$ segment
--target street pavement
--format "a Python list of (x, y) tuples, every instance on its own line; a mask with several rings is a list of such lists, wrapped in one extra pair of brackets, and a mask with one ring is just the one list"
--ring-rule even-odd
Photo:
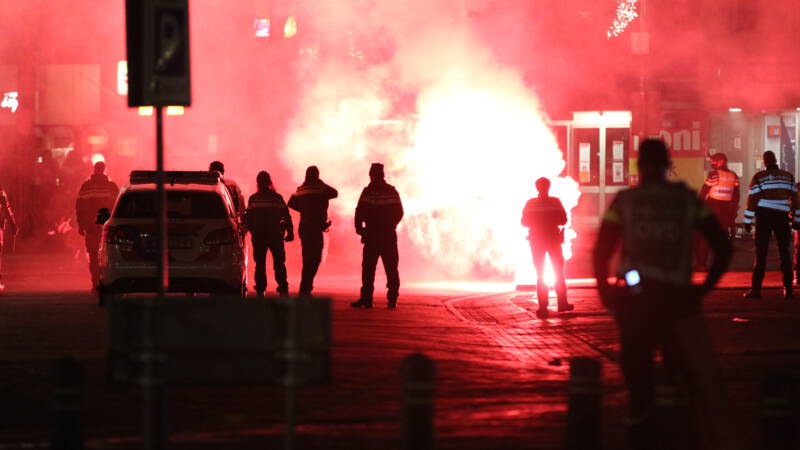
[[(298, 448), (341, 449), (400, 449), (402, 387), (401, 360), (411, 353), (422, 352), (434, 360), (437, 367), (435, 405), (436, 449), (491, 449), (498, 448), (563, 449), (569, 357), (591, 356), (603, 361), (603, 447), (626, 449), (624, 426), (626, 395), (617, 364), (619, 348), (612, 318), (602, 309), (591, 279), (571, 279), (570, 298), (577, 309), (542, 320), (536, 319), (534, 293), (514, 291), (510, 284), (466, 283), (405, 284), (397, 310), (386, 309), (384, 297), (376, 297), (376, 308), (352, 310), (349, 305), (357, 292), (356, 278), (324, 277), (318, 281), (319, 295), (333, 299), (333, 375), (331, 385), (302, 387), (298, 393)], [(51, 396), (49, 377), (56, 359), (70, 354), (84, 364), (87, 375), (83, 408), (84, 434), (88, 448), (142, 448), (142, 396), (140, 387), (110, 384), (105, 377), (106, 310), (97, 307), (85, 287), (85, 270), (65, 268), (43, 261), (15, 259), (7, 266), (8, 291), (0, 297), (0, 405), (0, 449), (46, 448)], [(704, 306), (730, 397), (733, 424), (746, 448), (758, 448), (759, 383), (773, 371), (800, 377), (800, 300), (781, 299), (778, 274), (770, 271), (762, 301), (746, 301), (740, 297), (749, 281), (749, 273), (729, 273)], [(168, 417), (172, 448), (278, 448), (282, 445), (285, 393), (280, 386), (175, 386), (168, 389)], [(31, 284), (44, 275), (50, 284)], [(32, 264), (40, 271), (34, 275), (28, 270)]]

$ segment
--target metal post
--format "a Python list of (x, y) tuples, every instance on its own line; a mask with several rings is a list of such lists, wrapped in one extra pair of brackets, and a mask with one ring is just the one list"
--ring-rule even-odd
[(602, 363), (597, 359), (586, 357), (570, 358), (570, 375), (568, 391), (568, 405), (566, 435), (566, 450), (600, 450), (602, 446), (601, 419), (602, 405), (602, 393), (601, 385)]
[(158, 358), (153, 329), (155, 303), (163, 299), (168, 291), (167, 232), (166, 193), (164, 187), (163, 115), (162, 106), (155, 106), (156, 112), (156, 125), (157, 209), (158, 247), (157, 272), (157, 294), (155, 298), (149, 297), (145, 300), (142, 323), (143, 331), (142, 336), (143, 342), (141, 355), (143, 366), (142, 385), (144, 392), (144, 418), (145, 450), (164, 450), (167, 444), (164, 405), (164, 388), (156, 369)]
[(285, 450), (293, 450), (294, 446), (296, 427), (296, 396), (297, 374), (296, 360), (297, 358), (297, 319), (296, 302), (288, 299), (282, 299), (287, 306), (288, 312), (287, 317), (288, 321), (287, 334), (287, 348), (286, 354), (287, 358), (286, 393), (286, 423)]
[(404, 379), (404, 399), (402, 423), (402, 450), (429, 450), (433, 448), (435, 430), (434, 425), (434, 391), (435, 363), (425, 355), (417, 353), (410, 355), (403, 360), (402, 370)]
[(163, 134), (163, 106), (156, 106), (156, 140), (157, 194), (157, 205), (158, 251), (157, 278), (158, 282), (157, 291), (159, 299), (168, 293), (168, 239), (167, 216), (167, 199), (164, 186), (165, 182), (164, 163)]
[(50, 448), (54, 450), (84, 450), (81, 413), (83, 400), (84, 368), (79, 362), (69, 356), (59, 360), (52, 375), (53, 391)]

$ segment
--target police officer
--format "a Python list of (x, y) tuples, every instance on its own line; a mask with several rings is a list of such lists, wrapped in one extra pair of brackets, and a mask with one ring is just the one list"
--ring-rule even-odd
[(359, 199), (355, 214), (355, 232), (360, 235), (363, 245), (361, 297), (350, 305), (355, 308), (371, 308), (373, 303), (374, 279), (378, 258), (382, 259), (387, 279), (387, 296), (389, 308), (396, 308), (400, 284), (398, 268), (399, 257), (397, 243), (396, 228), (404, 214), (401, 199), (396, 189), (385, 181), (383, 164), (376, 163), (371, 165), (369, 172), (370, 182), (363, 190)]
[(99, 210), (104, 208), (112, 210), (120, 189), (105, 173), (106, 165), (102, 160), (94, 164), (93, 173), (87, 181), (83, 183), (79, 191), (76, 202), (76, 213), (79, 233), (85, 237), (86, 248), (89, 255), (89, 265), (93, 290), (97, 289), (99, 281), (98, 253), (102, 231), (102, 225), (96, 223)]
[(253, 248), (253, 257), (255, 261), (255, 289), (257, 296), (262, 297), (267, 286), (266, 269), (266, 259), (267, 251), (272, 253), (274, 273), (277, 286), (277, 292), (282, 296), (287, 296), (289, 291), (286, 270), (284, 241), (290, 242), (294, 239), (293, 224), (288, 208), (282, 196), (275, 191), (269, 173), (262, 171), (257, 174), (257, 192), (250, 196), (245, 214), (245, 223), (251, 234), (251, 240)]
[(226, 187), (231, 197), (237, 216), (242, 215), (245, 209), (244, 198), (240, 188), (234, 180), (224, 177), (224, 166), (222, 162), (218, 161), (213, 161), (209, 167), (209, 171), (219, 172), (221, 180)]
[(778, 167), (775, 154), (767, 150), (763, 155), (763, 161), (766, 168), (753, 176), (749, 188), (749, 194), (744, 219), (746, 230), (750, 233), (754, 219), (756, 225), (755, 238), (756, 254), (751, 283), (751, 290), (744, 294), (745, 298), (756, 299), (760, 298), (762, 284), (766, 267), (766, 261), (771, 234), (775, 235), (781, 262), (781, 270), (783, 274), (784, 297), (788, 299), (793, 298), (792, 286), (793, 278), (791, 255), (791, 227), (800, 225), (800, 206), (794, 176)]
[(549, 191), (551, 184), (549, 179), (542, 177), (536, 180), (535, 185), (539, 196), (529, 199), (524, 208), (521, 221), (522, 225), (529, 228), (528, 238), (530, 245), (534, 266), (537, 274), (537, 295), (539, 306), (537, 312), (537, 317), (545, 319), (548, 315), (548, 287), (544, 279), (544, 272), (545, 256), (549, 255), (556, 279), (556, 290), (559, 312), (574, 310), (574, 305), (569, 304), (567, 300), (567, 290), (564, 274), (564, 259), (561, 247), (564, 241), (561, 227), (567, 223), (567, 216), (563, 206), (558, 198), (549, 196)]
[(1, 185), (0, 187), (0, 292), (5, 291), (5, 286), (2, 280), (2, 261), (4, 237), (4, 230), (7, 228), (10, 235), (15, 237), (18, 232), (18, 229), (14, 215), (7, 196)]
[[(671, 164), (666, 146), (661, 140), (648, 139), (641, 144), (638, 165), (641, 178), (638, 186), (620, 192), (604, 215), (593, 253), (595, 275), (602, 302), (615, 316), (621, 340), (621, 368), (628, 387), (630, 400), (630, 435), (634, 450), (656, 448), (653, 436), (656, 430), (653, 414), (654, 402), (654, 353), (659, 347), (666, 367), (684, 367), (692, 372), (690, 378), (707, 387), (707, 380), (716, 378), (707, 370), (703, 372), (701, 362), (713, 360), (713, 352), (703, 326), (692, 338), (680, 333), (678, 324), (702, 321), (700, 306), (702, 297), (712, 289), (725, 271), (731, 255), (731, 245), (711, 210), (699, 201), (696, 194), (681, 183), (671, 183), (666, 178), (666, 173)], [(692, 285), (692, 230), (697, 230), (709, 241), (713, 255), (712, 264), (703, 285)], [(625, 286), (608, 284), (609, 267), (613, 252), (621, 240), (622, 246), (618, 278)], [(693, 340), (697, 348), (683, 344)]]
[(321, 262), (323, 246), (323, 232), (327, 230), (331, 224), (327, 219), (327, 211), (330, 199), (336, 198), (338, 194), (337, 190), (324, 183), (319, 176), (319, 170), (315, 165), (307, 168), (304, 182), (290, 198), (288, 203), (289, 207), (299, 212), (301, 216), (298, 231), (302, 247), (302, 258), (303, 262), (302, 275), (299, 292), (299, 296), (306, 296), (311, 294), (313, 287), (313, 281)]

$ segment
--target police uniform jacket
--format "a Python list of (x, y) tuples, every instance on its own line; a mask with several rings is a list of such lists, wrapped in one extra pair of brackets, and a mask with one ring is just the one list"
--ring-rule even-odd
[(606, 226), (619, 227), (623, 238), (620, 276), (624, 276), (628, 271), (637, 270), (643, 282), (651, 282), (669, 286), (688, 286), (691, 282), (693, 231), (704, 221), (715, 220), (710, 209), (698, 199), (696, 192), (688, 188), (682, 183), (673, 183), (664, 181), (644, 184), (621, 191), (615, 198), (603, 218)]
[(284, 231), (293, 229), (292, 220), (287, 206), (282, 196), (276, 192), (270, 189), (258, 191), (249, 197), (248, 206), (245, 215), (245, 221), (246, 225), (252, 234), (254, 238), (269, 238), (282, 237)]
[(738, 205), (740, 198), (740, 183), (739, 178), (734, 171), (726, 169), (718, 169), (711, 172), (705, 182), (699, 194), (699, 198), (724, 202), (728, 202), (734, 205)]
[(524, 207), (521, 221), (522, 225), (529, 228), (529, 236), (534, 243), (537, 240), (543, 240), (552, 241), (561, 239), (559, 227), (567, 223), (567, 216), (562, 204), (558, 198), (549, 196), (545, 197), (536, 197), (529, 200)]
[(327, 221), (327, 211), (330, 199), (336, 198), (338, 194), (337, 190), (329, 186), (320, 180), (314, 180), (303, 183), (289, 199), (288, 206), (301, 214), (300, 227), (306, 229), (322, 229), (325, 225)]
[(750, 183), (748, 194), (747, 208), (744, 214), (744, 223), (748, 224), (753, 222), (757, 209), (761, 208), (766, 210), (782, 212), (787, 215), (792, 214), (796, 223), (800, 223), (800, 205), (798, 201), (798, 192), (793, 175), (786, 171), (780, 169), (776, 166), (772, 166), (755, 174)]
[(85, 230), (90, 229), (95, 225), (97, 220), (98, 210), (104, 208), (112, 209), (116, 200), (119, 190), (118, 186), (113, 182), (105, 174), (93, 174), (90, 179), (83, 183), (79, 191), (76, 203), (76, 212), (79, 228)]
[(394, 232), (404, 214), (402, 203), (399, 194), (395, 188), (383, 180), (371, 181), (363, 190), (360, 196), (355, 213), (355, 229), (360, 234), (366, 232), (365, 234)]
[(222, 177), (221, 180), (226, 187), (231, 197), (234, 206), (235, 212), (239, 215), (243, 213), (245, 209), (245, 204), (243, 195), (239, 186), (234, 180)]

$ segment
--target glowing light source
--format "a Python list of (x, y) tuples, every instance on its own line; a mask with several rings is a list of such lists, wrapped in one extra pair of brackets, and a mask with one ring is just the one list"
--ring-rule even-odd
[(270, 20), (265, 18), (259, 19), (254, 19), (253, 29), (254, 28), (255, 37), (260, 38), (268, 38), (270, 35)]
[(19, 106), (19, 93), (15, 91), (11, 91), (13, 92), (8, 92), (4, 93), (2, 103), (0, 103), (1, 108), (9, 109), (12, 113), (16, 112)]
[(729, 108), (729, 112), (742, 112), (742, 108), (736, 107), (731, 107), (733, 108)]
[(128, 70), (127, 61), (119, 61), (117, 69), (117, 91), (119, 95), (128, 95)]
[[(177, 116), (184, 115), (185, 111), (184, 106), (167, 106), (165, 111), (166, 115), (173, 116)], [(154, 106), (140, 106), (138, 109), (138, 115), (143, 116), (152, 116), (154, 113)]]
[(105, 162), (105, 158), (103, 157), (105, 156), (100, 153), (95, 153), (91, 155), (90, 160), (92, 165), (96, 164), (98, 162)]
[(290, 16), (287, 20), (284, 26), (284, 38), (291, 38), (297, 34), (297, 23), (294, 17)]
[(617, 5), (616, 16), (613, 21), (607, 32), (607, 38), (610, 39), (618, 36), (622, 34), (633, 20), (638, 17), (638, 13), (636, 5), (638, 0), (617, 0)]

